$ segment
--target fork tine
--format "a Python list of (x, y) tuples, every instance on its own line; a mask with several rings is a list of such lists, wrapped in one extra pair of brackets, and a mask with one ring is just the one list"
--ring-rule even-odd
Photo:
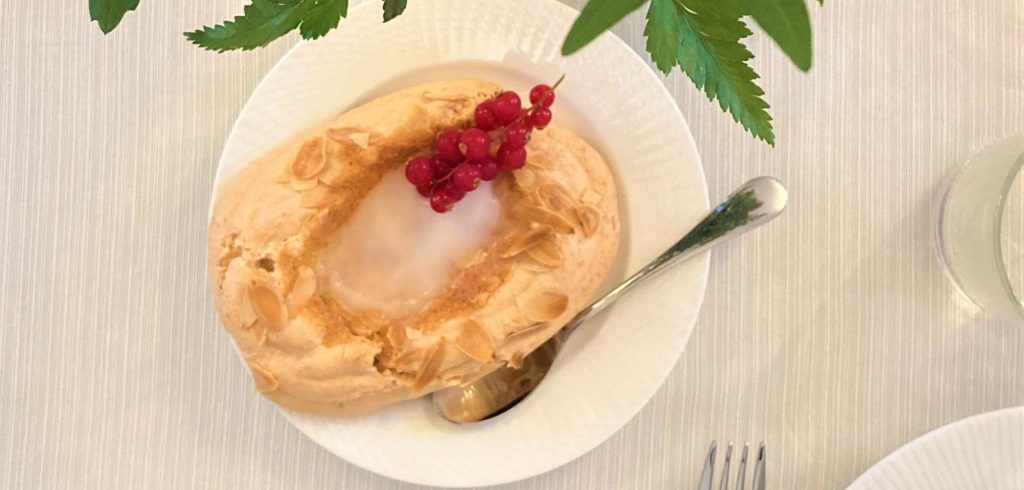
[(711, 490), (714, 473), (714, 467), (717, 448), (717, 441), (712, 441), (707, 455), (698, 486), (698, 490)]
[(762, 440), (758, 453), (757, 460), (754, 470), (752, 485), (753, 490), (765, 490), (765, 465), (766, 449), (765, 444)]
[(722, 472), (722, 477), (720, 481), (720, 490), (728, 490), (728, 483), (730, 471), (731, 456), (733, 449), (733, 443), (731, 440), (728, 445), (726, 450)]
[(736, 489), (739, 490), (745, 490), (745, 476), (748, 457), (749, 449), (749, 442), (745, 442), (743, 452), (742, 450), (740, 463), (738, 469)]

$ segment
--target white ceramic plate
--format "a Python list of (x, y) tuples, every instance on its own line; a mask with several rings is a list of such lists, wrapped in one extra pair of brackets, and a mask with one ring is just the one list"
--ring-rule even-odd
[(1019, 490), (1024, 488), (1024, 406), (994, 411), (967, 418), (937, 429), (905, 445), (875, 465), (850, 486), (848, 490), (876, 490), (885, 489), (916, 490)]
[[(578, 12), (552, 0), (435, 0), (411, 2), (404, 16), (382, 25), (379, 1), (366, 2), (353, 9), (340, 28), (322, 40), (298, 44), (264, 79), (242, 112), (226, 144), (215, 184), (215, 196), (228, 176), (280, 142), (358, 104), (398, 88), (432, 80), (471, 77), (492, 80), (523, 93), (536, 83), (551, 82), (566, 73), (554, 110), (556, 123), (572, 128), (598, 148), (613, 167), (622, 198), (623, 246), (605, 287), (648, 262), (700, 219), (708, 207), (705, 179), (693, 139), (675, 103), (660, 80), (636, 54), (618, 38), (606, 34), (583, 51), (567, 59), (559, 54), (561, 41)], [(284, 410), (285, 416), (306, 435), (338, 456), (371, 471), (407, 482), (451, 487), (488, 485), (523, 479), (558, 467), (590, 451), (629, 421), (654, 394), (679, 359), (697, 316), (706, 285), (708, 261), (705, 256), (666, 273), (596, 318), (574, 336), (544, 384), (513, 412), (475, 426), (455, 426), (435, 416), (427, 398), (405, 402), (357, 419), (327, 419)]]

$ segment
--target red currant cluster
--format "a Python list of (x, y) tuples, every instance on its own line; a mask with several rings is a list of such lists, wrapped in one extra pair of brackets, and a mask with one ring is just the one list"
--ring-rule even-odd
[(437, 136), (434, 155), (413, 157), (405, 166), (406, 179), (416, 187), (420, 194), (428, 198), (432, 209), (439, 213), (446, 213), (469, 192), (475, 190), (481, 181), (490, 181), (496, 178), (500, 170), (514, 171), (524, 166), (527, 156), (526, 145), (533, 129), (544, 129), (552, 119), (551, 106), (554, 102), (556, 83), (554, 87), (543, 84), (533, 87), (530, 93), (531, 107), (524, 110), (519, 95), (511, 91), (506, 91), (477, 105), (474, 114), (474, 127), (461, 131), (449, 128), (444, 130)]

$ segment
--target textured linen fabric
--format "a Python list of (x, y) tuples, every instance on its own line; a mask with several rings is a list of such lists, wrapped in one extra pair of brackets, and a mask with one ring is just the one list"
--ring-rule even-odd
[[(716, 252), (701, 318), (675, 371), (653, 400), (623, 429), (586, 456), (545, 475), (506, 486), (510, 489), (673, 489), (693, 486), (710, 439), (768, 441), (768, 489), (841, 488), (889, 452), (931, 429), (973, 414), (1024, 403), (1024, 327), (990, 318), (967, 302), (946, 277), (933, 249), (931, 222), (940, 184), (971, 152), (1024, 128), (1024, 3), (1014, 0), (978, 2), (861, 0), (810, 5), (815, 34), (815, 67), (803, 75), (760, 33), (750, 40), (776, 122), (778, 144), (774, 149), (752, 139), (678, 73), (665, 79), (697, 138), (714, 200), (755, 175), (776, 175), (791, 189), (791, 207), (780, 221)], [(209, 197), (217, 159), (234, 119), (259, 80), (297, 39), (293, 36), (259, 51), (212, 54), (187, 44), (180, 32), (237, 14), (242, 0), (147, 1), (107, 38), (88, 19), (87, 0), (9, 0), (0, 7), (0, 353), (0, 488), (223, 488), (227, 489), (412, 488), (345, 463), (307, 440), (252, 390), (249, 375), (217, 323), (206, 284), (204, 244)], [(643, 14), (636, 13), (614, 31), (642, 54)], [(1024, 244), (1024, 226), (1015, 226), (1007, 241)]]

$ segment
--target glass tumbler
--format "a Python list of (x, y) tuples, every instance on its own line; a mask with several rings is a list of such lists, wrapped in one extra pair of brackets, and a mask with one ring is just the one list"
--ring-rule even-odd
[(1007, 218), (1019, 221), (1020, 217), (1006, 216), (1008, 200), (1019, 201), (1020, 197), (1009, 194), (1024, 193), (1024, 183), (1014, 186), (1024, 161), (1024, 133), (1004, 140), (985, 149), (971, 157), (949, 180), (939, 205), (935, 229), (938, 252), (949, 275), (964, 294), (985, 311), (1016, 323), (1024, 324), (1024, 308), (1013, 287), (1007, 272), (1007, 263), (1023, 264), (1024, 258), (1004, 257), (1004, 231)]

